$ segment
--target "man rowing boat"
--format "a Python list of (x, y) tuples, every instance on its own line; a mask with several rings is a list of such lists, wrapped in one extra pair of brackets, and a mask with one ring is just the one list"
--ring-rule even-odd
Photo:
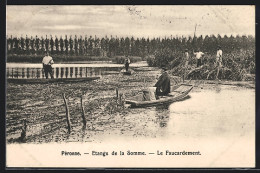
[(156, 91), (156, 96), (165, 96), (169, 94), (170, 92), (170, 78), (166, 67), (162, 67), (162, 74), (159, 78), (156, 84), (155, 83)]

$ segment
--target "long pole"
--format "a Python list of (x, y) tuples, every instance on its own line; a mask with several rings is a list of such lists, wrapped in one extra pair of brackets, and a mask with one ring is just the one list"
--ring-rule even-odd
[(65, 105), (66, 111), (66, 117), (68, 128), (68, 132), (70, 135), (71, 131), (71, 126), (70, 117), (69, 110), (66, 98), (64, 93), (63, 92), (63, 97)]

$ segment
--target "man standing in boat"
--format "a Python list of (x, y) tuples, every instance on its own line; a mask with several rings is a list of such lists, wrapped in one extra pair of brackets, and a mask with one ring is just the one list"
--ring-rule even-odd
[(163, 66), (161, 71), (162, 73), (154, 87), (156, 87), (156, 96), (165, 96), (169, 94), (170, 92), (170, 79), (169, 75), (167, 71), (167, 67)]
[(50, 57), (48, 52), (46, 52), (45, 56), (42, 61), (43, 67), (45, 74), (46, 79), (48, 79), (48, 72), (50, 75), (52, 80), (54, 77), (52, 71), (52, 65), (54, 62), (51, 56)]
[(125, 67), (127, 73), (129, 68), (129, 63), (128, 59), (125, 59)]

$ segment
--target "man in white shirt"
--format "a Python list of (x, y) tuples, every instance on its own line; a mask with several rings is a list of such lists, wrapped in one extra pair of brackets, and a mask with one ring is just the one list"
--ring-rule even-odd
[(201, 66), (201, 59), (204, 54), (205, 53), (201, 52), (198, 48), (198, 52), (197, 50), (194, 54), (196, 56), (197, 62), (197, 67)]
[(43, 67), (45, 74), (46, 79), (48, 79), (48, 72), (53, 80), (54, 77), (52, 71), (52, 65), (54, 62), (51, 56), (50, 57), (48, 52), (46, 52), (45, 56), (42, 61)]
[(222, 51), (220, 46), (218, 46), (217, 51), (216, 60), (216, 64), (221, 67), (222, 65)]

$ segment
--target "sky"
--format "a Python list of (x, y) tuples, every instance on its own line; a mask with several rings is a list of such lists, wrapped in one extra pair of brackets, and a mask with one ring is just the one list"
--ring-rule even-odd
[(101, 37), (107, 36), (130, 37), (146, 37), (144, 38), (179, 36), (193, 36), (196, 28), (196, 35), (231, 35), (255, 35), (255, 6), (240, 6), (236, 5), (230, 6), (194, 6), (188, 5), (184, 6), (176, 5), (148, 5), (142, 6), (138, 5), (134, 6), (116, 5), (84, 5), (80, 6), (70, 5), (65, 6), (61, 5), (22, 5), (24, 6), (6, 5), (6, 31), (7, 35), (19, 36), (36, 36), (55, 35), (59, 36), (70, 35), (94, 36)]

